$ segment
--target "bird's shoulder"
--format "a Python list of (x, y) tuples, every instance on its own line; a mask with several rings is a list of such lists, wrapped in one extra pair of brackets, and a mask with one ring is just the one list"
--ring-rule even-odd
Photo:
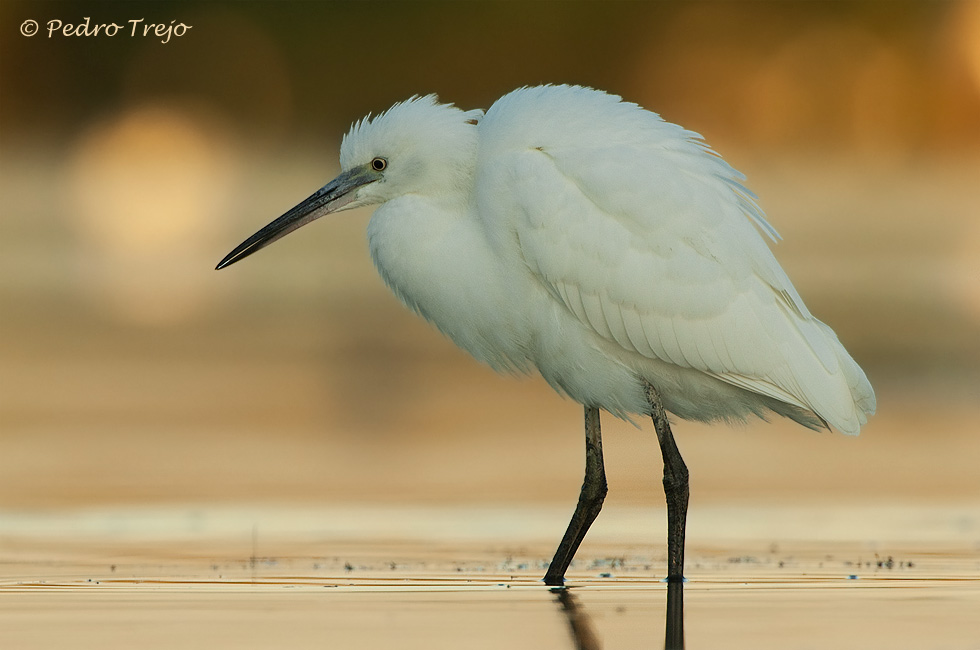
[(492, 154), (504, 153), (519, 148), (552, 147), (559, 146), (586, 147), (599, 145), (612, 146), (644, 136), (654, 136), (651, 132), (665, 123), (655, 114), (641, 108), (635, 104), (623, 101), (619, 96), (580, 86), (549, 85), (521, 88), (501, 97), (486, 112), (480, 123), (481, 139), (481, 152)]
[(538, 86), (515, 90), (494, 103), (480, 122), (477, 175), (486, 187), (498, 182), (538, 182), (554, 171), (606, 214), (628, 221), (637, 221), (640, 228), (649, 232), (669, 223), (674, 216), (683, 215), (686, 224), (701, 230), (705, 223), (729, 217), (734, 212), (739, 220), (747, 218), (773, 239), (779, 237), (765, 219), (751, 192), (742, 185), (744, 177), (702, 142), (701, 136), (615, 95), (579, 86)]

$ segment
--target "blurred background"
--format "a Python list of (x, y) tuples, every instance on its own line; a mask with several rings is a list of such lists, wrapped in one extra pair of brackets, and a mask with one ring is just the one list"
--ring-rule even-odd
[[(538, 378), (505, 379), (478, 365), (398, 304), (374, 273), (365, 245), (366, 210), (322, 220), (221, 274), (212, 268), (232, 247), (336, 175), (339, 140), (354, 120), (415, 94), (433, 93), (464, 108), (485, 107), (516, 86), (550, 83), (581, 83), (621, 95), (699, 133), (747, 178), (783, 239), (774, 250), (813, 313), (833, 327), (878, 390), (879, 410), (858, 439), (808, 432), (788, 422), (708, 427), (679, 421), (674, 429), (693, 476), (693, 501), (978, 500), (980, 484), (980, 1), (874, 2), (245, 2), (2, 2), (0, 17), (0, 508), (21, 509), (172, 502), (459, 503), (575, 503), (583, 463), (580, 407), (553, 394)], [(661, 504), (659, 451), (650, 424), (638, 429), (607, 417), (604, 422), (611, 504)], [(47, 35), (50, 22), (125, 25), (115, 37)], [(145, 24), (181, 25), (184, 35), (141, 36)], [(29, 18), (40, 26), (35, 36), (22, 35)], [(127, 20), (144, 19), (133, 37)]]

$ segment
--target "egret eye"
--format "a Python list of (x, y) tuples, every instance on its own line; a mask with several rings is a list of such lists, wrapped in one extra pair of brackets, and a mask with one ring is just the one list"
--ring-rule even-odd
[(379, 157), (378, 158), (374, 158), (371, 162), (372, 169), (379, 172), (385, 170), (387, 166), (387, 159)]

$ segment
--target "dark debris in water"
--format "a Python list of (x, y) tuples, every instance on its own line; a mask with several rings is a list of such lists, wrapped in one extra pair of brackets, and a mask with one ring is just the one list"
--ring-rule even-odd
[(859, 567), (891, 570), (896, 569), (909, 569), (914, 568), (915, 564), (911, 561), (905, 561), (903, 560), (897, 561), (890, 555), (886, 557), (875, 554), (874, 560), (868, 560), (860, 559), (856, 562), (850, 561), (845, 561), (843, 566), (852, 567), (854, 566)]

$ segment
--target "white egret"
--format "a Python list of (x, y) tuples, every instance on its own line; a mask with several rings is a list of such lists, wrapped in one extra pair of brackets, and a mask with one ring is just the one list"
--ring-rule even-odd
[(668, 581), (682, 580), (689, 472), (674, 442), (665, 410), (682, 419), (739, 421), (773, 412), (813, 429), (830, 426), (854, 435), (876, 407), (869, 381), (830, 328), (812, 316), (759, 233), (777, 237), (737, 172), (692, 133), (616, 96), (580, 86), (547, 86), (519, 88), (498, 100), (485, 112), (440, 104), (434, 95), (412, 98), (353, 125), (340, 146), (341, 175), (235, 248), (216, 268), (226, 267), (319, 217), (345, 209), (378, 204), (367, 230), (370, 252), (380, 274), (398, 298), (476, 358), (499, 371), (526, 373), (536, 370), (554, 389), (585, 406), (586, 472), (577, 508), (544, 580), (559, 586), (574, 554), (601, 507), (606, 491), (598, 410), (622, 417), (652, 415), (663, 455), (668, 517)]

